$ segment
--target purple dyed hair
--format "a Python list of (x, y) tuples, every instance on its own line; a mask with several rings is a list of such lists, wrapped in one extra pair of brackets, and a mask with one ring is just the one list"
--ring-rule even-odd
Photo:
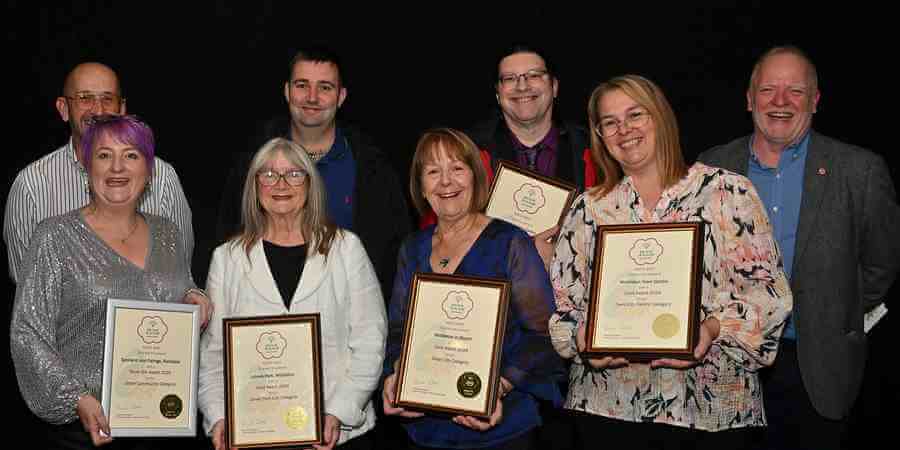
[(154, 164), (154, 136), (150, 127), (134, 115), (98, 115), (93, 118), (82, 138), (82, 162), (87, 170), (90, 171), (93, 152), (102, 136), (106, 136), (119, 143), (135, 147), (144, 157), (149, 174), (152, 175)]

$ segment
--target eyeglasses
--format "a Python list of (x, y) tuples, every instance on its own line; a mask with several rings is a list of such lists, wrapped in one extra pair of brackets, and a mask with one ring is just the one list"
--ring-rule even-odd
[(265, 170), (257, 173), (257, 178), (261, 185), (269, 187), (275, 186), (282, 177), (287, 184), (295, 187), (303, 184), (309, 174), (302, 170), (291, 170), (284, 173), (279, 173), (272, 170)]
[(66, 96), (67, 99), (75, 103), (80, 109), (89, 109), (99, 102), (103, 109), (111, 109), (116, 108), (125, 100), (116, 94), (97, 94), (86, 92), (80, 92), (72, 96)]
[(640, 128), (646, 125), (651, 117), (648, 111), (641, 109), (636, 109), (626, 113), (624, 121), (613, 118), (605, 118), (601, 120), (599, 124), (595, 127), (595, 131), (600, 137), (607, 138), (611, 137), (617, 134), (623, 124), (629, 129), (633, 129)]
[(549, 72), (545, 69), (533, 69), (521, 74), (501, 74), (499, 78), (499, 82), (503, 88), (511, 88), (517, 85), (519, 80), (524, 79), (528, 85), (536, 85), (542, 83)]

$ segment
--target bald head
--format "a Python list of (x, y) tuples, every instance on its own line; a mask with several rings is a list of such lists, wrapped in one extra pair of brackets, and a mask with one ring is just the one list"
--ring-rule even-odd
[(124, 98), (122, 98), (119, 80), (115, 72), (109, 67), (103, 64), (95, 62), (87, 62), (78, 65), (71, 70), (64, 82), (62, 95), (56, 99), (56, 107), (62, 120), (69, 124), (74, 145), (78, 150), (81, 138), (92, 117), (101, 114), (124, 114), (126, 111)]
[(69, 73), (65, 79), (63, 87), (63, 93), (67, 96), (71, 96), (78, 92), (85, 91), (89, 85), (102, 87), (107, 92), (117, 95), (121, 95), (119, 80), (115, 72), (109, 67), (101, 63), (93, 62), (86, 62), (75, 66)]

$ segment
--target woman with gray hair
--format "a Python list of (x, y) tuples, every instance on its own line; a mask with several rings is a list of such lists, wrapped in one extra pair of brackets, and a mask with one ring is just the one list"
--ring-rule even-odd
[(372, 440), (365, 434), (374, 426), (375, 414), (370, 397), (379, 383), (386, 336), (386, 317), (380, 288), (372, 265), (358, 237), (349, 231), (337, 228), (327, 216), (326, 194), (323, 181), (301, 146), (282, 138), (275, 138), (263, 145), (252, 159), (243, 190), (241, 232), (215, 250), (208, 274), (207, 291), (215, 306), (213, 320), (202, 341), (199, 382), (199, 403), (205, 419), (204, 425), (217, 450), (225, 449), (225, 398), (222, 318), (288, 314), (319, 313), (321, 317), (325, 443), (317, 449), (345, 448), (373, 449)]

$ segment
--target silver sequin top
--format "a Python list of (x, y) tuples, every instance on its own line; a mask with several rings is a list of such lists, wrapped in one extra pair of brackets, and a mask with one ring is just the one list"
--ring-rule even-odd
[(17, 287), (10, 333), (10, 347), (21, 392), (30, 409), (45, 421), (55, 424), (63, 424), (77, 420), (76, 405), (80, 394), (87, 393), (101, 400), (106, 304), (108, 298), (138, 299), (157, 302), (182, 302), (186, 288), (194, 287), (186, 264), (177, 227), (165, 218), (148, 214), (143, 215), (149, 227), (150, 246), (144, 270), (113, 251), (88, 225), (78, 210), (43, 220), (34, 232)]

